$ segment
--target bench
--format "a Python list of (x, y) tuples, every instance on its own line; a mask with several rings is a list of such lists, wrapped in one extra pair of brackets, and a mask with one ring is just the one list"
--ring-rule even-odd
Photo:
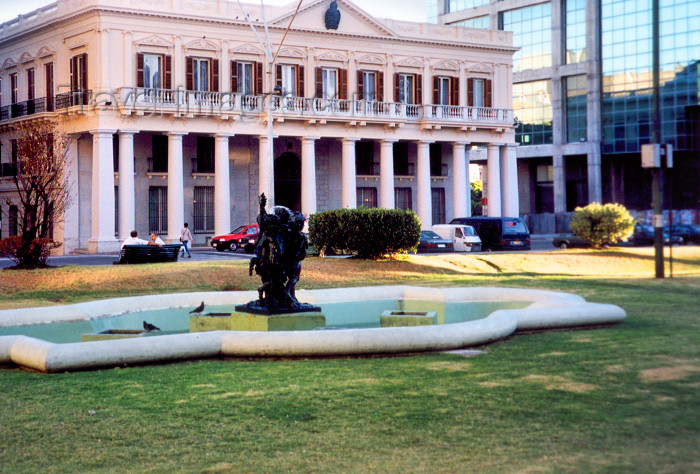
[(114, 264), (131, 264), (144, 263), (167, 262), (173, 262), (177, 261), (182, 244), (167, 244), (160, 247), (152, 245), (126, 245), (121, 250), (119, 258)]

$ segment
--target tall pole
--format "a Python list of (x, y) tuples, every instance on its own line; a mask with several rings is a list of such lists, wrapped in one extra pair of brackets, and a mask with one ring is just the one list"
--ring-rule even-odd
[[(650, 141), (655, 144), (661, 144), (660, 103), (660, 40), (659, 17), (659, 0), (652, 0), (652, 6), (653, 78), (652, 136)], [(652, 193), (654, 221), (655, 273), (656, 278), (664, 279), (663, 230), (663, 162), (661, 166), (652, 168)]]

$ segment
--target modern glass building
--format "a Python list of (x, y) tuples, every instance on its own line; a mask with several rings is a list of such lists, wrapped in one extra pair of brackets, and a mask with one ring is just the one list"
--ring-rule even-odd
[[(430, 20), (438, 23), (514, 31), (514, 44), (522, 49), (513, 58), (513, 101), (516, 130), (521, 215), (529, 215), (534, 232), (567, 231), (567, 213), (590, 202), (618, 202), (634, 210), (651, 210), (651, 172), (641, 167), (641, 145), (651, 142), (652, 128), (653, 69), (652, 0), (567, 0), (510, 2), (495, 0), (432, 0), (428, 2)], [(667, 173), (666, 207), (693, 211), (685, 214), (700, 220), (700, 68), (700, 0), (662, 0), (660, 4), (660, 68), (661, 143), (673, 144), (674, 168)]]

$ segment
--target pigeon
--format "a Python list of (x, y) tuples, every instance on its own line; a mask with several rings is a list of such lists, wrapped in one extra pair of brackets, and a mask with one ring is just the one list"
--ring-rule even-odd
[(190, 310), (190, 314), (195, 313), (201, 313), (203, 310), (205, 306), (204, 302), (202, 300), (202, 302), (198, 307), (191, 311)]
[(160, 328), (145, 321), (143, 321), (143, 328), (148, 332), (156, 330), (160, 330)]

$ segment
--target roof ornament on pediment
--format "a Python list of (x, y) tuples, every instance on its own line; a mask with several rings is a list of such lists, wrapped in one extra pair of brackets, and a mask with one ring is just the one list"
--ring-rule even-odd
[(367, 54), (357, 59), (358, 64), (359, 63), (370, 64), (383, 65), (386, 63), (385, 59), (379, 56), (370, 54)]
[(422, 68), (423, 66), (423, 62), (415, 58), (409, 57), (396, 62), (396, 66), (402, 67), (417, 68)]
[(449, 61), (441, 61), (434, 65), (434, 69), (448, 70), (455, 71), (459, 70), (459, 66), (457, 62)]
[(469, 72), (493, 73), (493, 68), (492, 66), (485, 63), (479, 63), (475, 65), (468, 68)]
[(230, 50), (234, 53), (241, 54), (247, 54), (262, 55), (263, 51), (258, 47), (250, 43), (246, 43)]
[(8, 58), (3, 62), (2, 67), (2, 69), (8, 69), (16, 66), (16, 62), (12, 58)]
[(330, 51), (332, 52), (327, 52), (322, 54), (317, 57), (317, 60), (333, 61), (340, 62), (347, 62), (348, 58), (336, 52)]
[(19, 63), (22, 64), (28, 63), (33, 61), (35, 59), (34, 58), (29, 52), (25, 52), (20, 56)]
[(152, 46), (171, 47), (174, 45), (172, 43), (156, 35), (153, 35), (136, 41), (136, 45)]
[(42, 58), (54, 55), (56, 53), (48, 47), (44, 46), (39, 49), (37, 56), (38, 58)]
[(296, 49), (292, 48), (285, 48), (281, 50), (280, 50), (278, 54), (279, 57), (284, 57), (303, 58), (304, 54), (300, 51)]
[(186, 45), (186, 48), (189, 49), (209, 51), (218, 51), (219, 48), (213, 43), (204, 39), (199, 39), (192, 41)]

